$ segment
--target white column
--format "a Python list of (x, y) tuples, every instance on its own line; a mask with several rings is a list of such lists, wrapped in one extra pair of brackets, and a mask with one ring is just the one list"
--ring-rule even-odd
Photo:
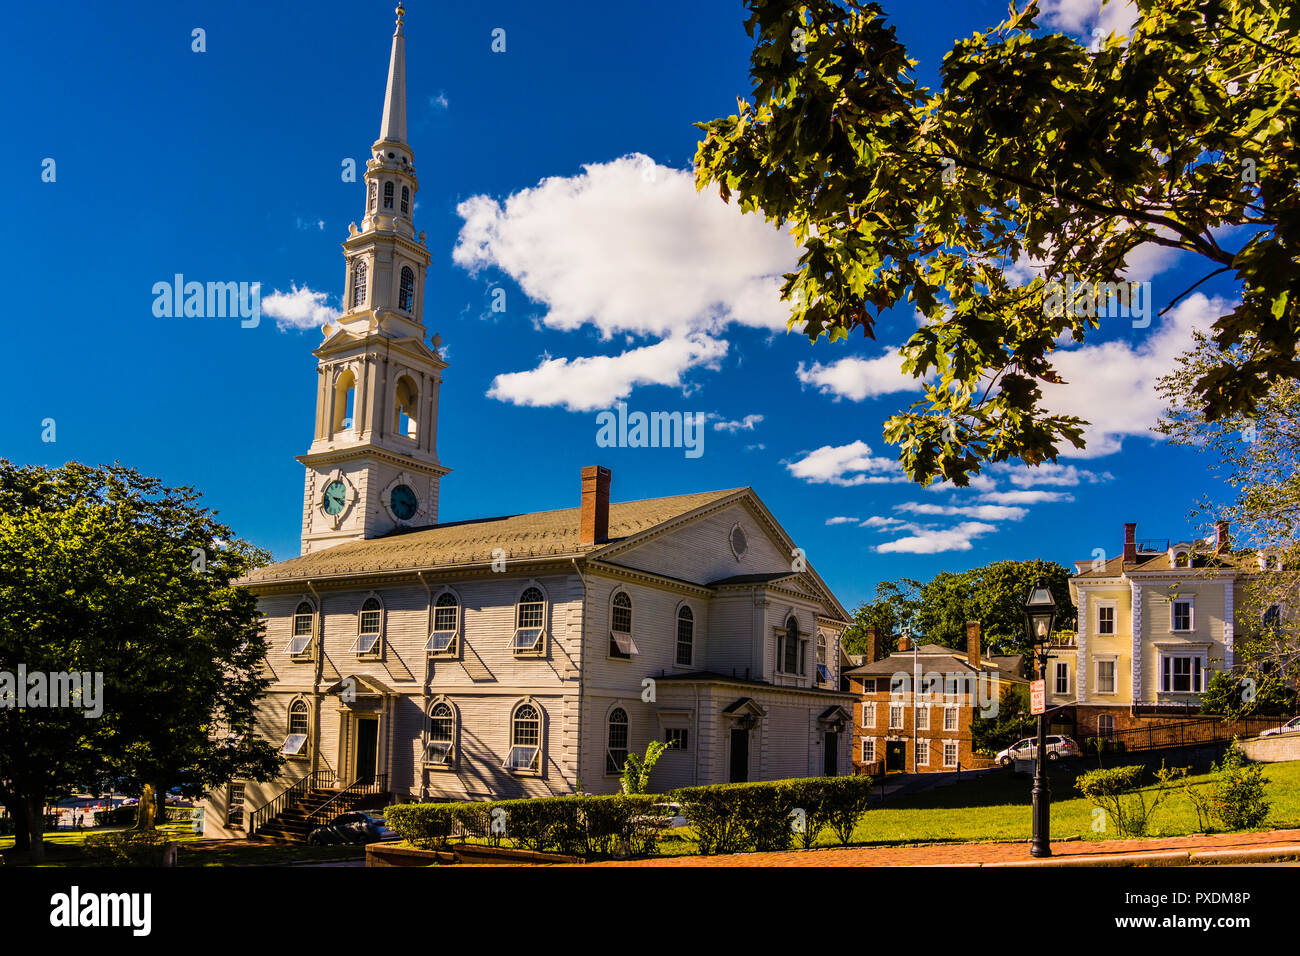
[(1225, 592), (1224, 609), (1224, 634), (1223, 638), (1225, 650), (1225, 670), (1231, 672), (1234, 666), (1235, 658), (1235, 636), (1234, 581), (1230, 579), (1224, 583)]
[(1143, 687), (1142, 683), (1143, 669), (1142, 616), (1142, 599), (1141, 586), (1137, 583), (1131, 581), (1132, 612), (1131, 617), (1132, 639), (1132, 662), (1131, 667), (1132, 689), (1132, 703), (1136, 704), (1143, 700)]

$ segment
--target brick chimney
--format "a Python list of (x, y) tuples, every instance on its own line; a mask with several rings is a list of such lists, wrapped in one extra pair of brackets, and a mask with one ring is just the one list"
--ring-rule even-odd
[(1124, 526), (1125, 535), (1123, 557), (1123, 563), (1130, 564), (1136, 562), (1137, 555), (1136, 536), (1136, 523), (1126, 523)]
[(1220, 520), (1215, 522), (1215, 547), (1216, 553), (1221, 555), (1229, 552), (1230, 548), (1229, 521), (1224, 520)]
[(911, 651), (911, 641), (908, 635), (904, 634), (900, 636), (898, 643), (898, 651), (902, 652)]
[(966, 634), (968, 663), (974, 668), (979, 669), (981, 665), (981, 648), (980, 625), (979, 621), (968, 621), (965, 626)]
[(864, 663), (869, 664), (874, 662), (879, 659), (880, 649), (880, 638), (878, 626), (873, 625), (868, 625), (866, 631), (867, 642)]
[(611, 471), (601, 466), (587, 466), (581, 470), (580, 544), (587, 545), (604, 543), (608, 540), (609, 508), (611, 477)]

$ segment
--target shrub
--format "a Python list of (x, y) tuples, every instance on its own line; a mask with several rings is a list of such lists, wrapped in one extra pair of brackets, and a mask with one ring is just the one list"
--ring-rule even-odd
[(125, 830), (118, 832), (86, 835), (84, 843), (87, 854), (98, 866), (162, 866), (164, 854), (169, 842), (166, 836), (155, 830)]
[(1262, 826), (1272, 807), (1264, 796), (1263, 765), (1250, 763), (1235, 741), (1225, 753), (1222, 759), (1212, 770), (1213, 779), (1210, 789), (1210, 801), (1215, 817), (1229, 830), (1249, 829)]
[(418, 804), (395, 804), (385, 809), (386, 825), (413, 846), (428, 849), (439, 848), (446, 845), (456, 822), (455, 808), (462, 805), (449, 803), (422, 803)]
[[(133, 805), (98, 811), (94, 815), (94, 827), (131, 827), (136, 823), (138, 815), (138, 807)], [(189, 822), (192, 818), (194, 808), (182, 807), (168, 807), (165, 812), (165, 822), (171, 823), (182, 822)]]
[(1147, 834), (1156, 811), (1170, 791), (1163, 786), (1151, 797), (1149, 806), (1147, 793), (1142, 788), (1143, 767), (1139, 765), (1093, 770), (1080, 775), (1076, 781), (1076, 787), (1092, 804), (1105, 810), (1109, 819), (1113, 821), (1121, 836), (1141, 837)]
[(1192, 767), (1167, 768), (1162, 765), (1161, 769), (1155, 773), (1163, 786), (1180, 790), (1192, 806), (1198, 818), (1198, 832), (1207, 833), (1211, 830), (1213, 807), (1211, 797), (1206, 787), (1192, 783), (1189, 777)]

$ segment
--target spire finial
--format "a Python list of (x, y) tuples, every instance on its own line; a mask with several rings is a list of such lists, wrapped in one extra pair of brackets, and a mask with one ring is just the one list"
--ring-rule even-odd
[(395, 10), (397, 18), (397, 29), (400, 31), (402, 27), (405, 13), (404, 5), (399, 1), (398, 5)]

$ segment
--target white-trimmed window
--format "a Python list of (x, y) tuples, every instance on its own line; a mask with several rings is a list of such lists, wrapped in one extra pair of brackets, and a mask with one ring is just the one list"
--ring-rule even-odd
[(862, 763), (871, 763), (875, 761), (875, 740), (872, 738), (863, 738), (861, 742), (862, 752)]
[(400, 210), (403, 215), (409, 215), (409, 202), (410, 196), (409, 187), (404, 185), (401, 191), (401, 201)]
[(816, 663), (817, 671), (817, 680), (820, 682), (831, 682), (831, 674), (827, 662), (827, 641), (824, 634), (818, 632), (817, 641), (817, 659)]
[(1113, 740), (1115, 736), (1115, 726), (1113, 714), (1100, 714), (1097, 720), (1097, 728), (1098, 736), (1104, 739)]
[(392, 209), (394, 198), (394, 185), (392, 180), (384, 183), (383, 196), (383, 205), (385, 209)]
[(510, 750), (505, 763), (505, 769), (515, 772), (531, 772), (536, 773), (540, 771), (541, 734), (541, 716), (537, 707), (530, 703), (522, 703), (515, 708), (511, 718), (511, 727)]
[(904, 707), (900, 704), (890, 704), (889, 729), (893, 730), (902, 729), (904, 725)]
[(1204, 689), (1206, 668), (1203, 656), (1199, 654), (1185, 654), (1167, 653), (1161, 655), (1161, 691), (1169, 693), (1201, 693)]
[(288, 712), (288, 723), (287, 734), (281, 750), (282, 755), (290, 757), (300, 757), (306, 755), (306, 746), (309, 730), (309, 714), (307, 702), (300, 699), (292, 702)]
[(1174, 598), (1170, 603), (1171, 616), (1170, 621), (1170, 630), (1176, 632), (1189, 632), (1194, 630), (1194, 600), (1188, 596)]
[(875, 729), (875, 723), (876, 705), (871, 702), (863, 702), (861, 706), (861, 715), (862, 727), (870, 729)]
[(632, 636), (632, 603), (629, 595), (624, 591), (619, 591), (613, 598), (611, 613), (611, 630), (608, 657), (620, 659), (628, 659), (639, 653)]
[(286, 651), (293, 656), (302, 656), (308, 653), (314, 633), (315, 615), (315, 609), (310, 602), (303, 601), (296, 608), (292, 622), (292, 635)]
[(517, 607), (517, 622), (512, 644), (515, 653), (541, 653), (543, 646), (543, 640), (545, 613), (545, 598), (541, 590), (534, 586), (530, 586), (521, 594)]
[(399, 295), (399, 308), (409, 313), (413, 312), (414, 292), (414, 271), (409, 267), (403, 267), (400, 274)]
[(797, 620), (792, 614), (787, 620), (780, 644), (779, 661), (780, 670), (787, 674), (802, 674), (804, 670), (804, 651)]
[(367, 293), (367, 266), (365, 260), (358, 258), (353, 267), (351, 308), (356, 309), (365, 305)]
[(890, 684), (890, 695), (901, 695), (907, 692), (908, 679), (905, 676), (900, 675), (891, 677)]
[(363, 603), (359, 618), (358, 636), (350, 650), (359, 655), (373, 655), (378, 653), (381, 646), (383, 611), (380, 601), (374, 597), (370, 597)]
[(877, 693), (877, 682), (875, 678), (865, 678), (861, 680), (862, 688), (862, 694)]
[(1096, 675), (1095, 686), (1097, 694), (1116, 694), (1117, 662), (1115, 658), (1097, 659), (1095, 665)]
[(664, 740), (670, 749), (675, 750), (689, 750), (689, 733), (688, 728), (680, 727), (670, 727), (664, 729)]
[(919, 766), (927, 766), (930, 762), (930, 741), (927, 739), (918, 739), (916, 742), (916, 761)]
[(629, 727), (628, 715), (623, 708), (617, 707), (610, 712), (607, 724), (607, 745), (605, 775), (617, 775), (621, 774), (628, 755)]
[(1114, 635), (1116, 630), (1117, 603), (1112, 601), (1097, 604), (1097, 634), (1102, 635)]
[(927, 706), (919, 706), (915, 708), (916, 720), (916, 730), (930, 730), (930, 708)]
[(947, 706), (944, 708), (943, 731), (954, 731), (958, 730), (959, 718), (959, 708), (955, 706)]
[(456, 595), (448, 591), (439, 595), (435, 603), (433, 618), (433, 627), (425, 649), (431, 654), (439, 654), (454, 655), (457, 651), (457, 643), (460, 609)]
[(1190, 552), (1181, 549), (1173, 552), (1172, 566), (1175, 568), (1191, 568), (1191, 563)]
[(958, 764), (958, 742), (949, 740), (943, 742), (943, 766), (946, 768), (955, 768)]
[(455, 721), (454, 710), (447, 701), (436, 701), (430, 708), (428, 716), (428, 734), (424, 762), (434, 766), (451, 767), (454, 757)]
[(368, 198), (368, 209), (373, 212), (376, 209), (377, 199), (377, 183), (373, 180), (369, 181)]
[(1067, 661), (1059, 660), (1055, 662), (1055, 682), (1054, 689), (1056, 694), (1061, 695), (1068, 694), (1070, 685), (1069, 674), (1069, 665)]
[(694, 638), (694, 618), (690, 607), (684, 605), (678, 610), (676, 636), (676, 664), (683, 666), (691, 666), (693, 662)]

